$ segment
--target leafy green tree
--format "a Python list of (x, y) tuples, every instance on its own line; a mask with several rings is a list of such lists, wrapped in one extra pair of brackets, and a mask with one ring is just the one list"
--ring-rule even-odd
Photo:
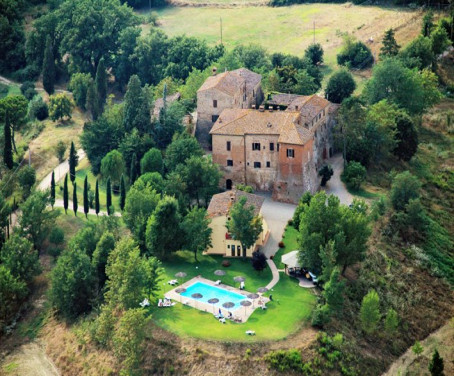
[(146, 246), (148, 254), (156, 256), (158, 259), (163, 260), (167, 258), (171, 252), (177, 251), (180, 247), (181, 220), (178, 208), (178, 203), (174, 198), (168, 197), (164, 197), (158, 204), (155, 210), (148, 220), (146, 228)]
[(33, 277), (39, 274), (41, 270), (39, 261), (38, 252), (33, 248), (33, 244), (27, 239), (21, 237), (17, 234), (13, 234), (3, 245), (0, 251), (0, 263), (6, 267), (11, 273), (15, 277), (28, 283), (33, 279)]
[(36, 119), (40, 121), (45, 120), (49, 115), (48, 108), (47, 104), (43, 101), (43, 99), (40, 95), (36, 95), (29, 101), (27, 110), (28, 118), (31, 120), (36, 120)]
[(330, 78), (328, 82), (327, 86), (325, 90), (325, 98), (334, 103), (340, 103), (346, 98), (350, 97), (356, 88), (356, 84), (351, 74), (348, 70), (342, 69), (333, 74)]
[(180, 86), (178, 90), (181, 94), (182, 98), (188, 100), (196, 100), (197, 96), (197, 92), (198, 90), (209, 76), (210, 72), (207, 70), (201, 71), (197, 69), (193, 69), (190, 73), (186, 80), (184, 85)]
[(58, 311), (64, 317), (72, 319), (83, 313), (88, 312), (91, 308), (91, 303), (94, 296), (94, 275), (89, 256), (84, 251), (77, 249), (64, 251), (57, 260), (57, 263), (51, 273), (51, 279), (50, 300), (52, 304)]
[(68, 160), (69, 166), (69, 170), (70, 178), (73, 183), (75, 182), (76, 174), (76, 168), (78, 164), (79, 160), (79, 157), (75, 148), (74, 142), (72, 140), (71, 144), (69, 156)]
[(144, 156), (145, 153), (151, 149), (154, 145), (154, 140), (150, 134), (140, 134), (138, 130), (134, 128), (131, 132), (124, 134), (118, 146), (118, 149), (122, 154), (125, 161), (125, 165), (130, 169), (133, 154), (136, 154), (136, 168), (138, 168), (137, 174), (140, 175), (140, 166), (137, 162)]
[(142, 89), (140, 80), (137, 75), (132, 75), (129, 81), (127, 90), (125, 95), (124, 110), (124, 119), (123, 126), (126, 131), (130, 131), (135, 128), (139, 131), (140, 134), (148, 133), (151, 129), (150, 106), (148, 98), (144, 89)]
[(148, 172), (157, 172), (162, 174), (163, 170), (163, 162), (162, 155), (160, 149), (152, 148), (144, 155), (140, 162), (141, 168), (141, 174), (144, 174)]
[(99, 101), (97, 100), (96, 91), (94, 80), (90, 77), (90, 81), (89, 81), (87, 89), (85, 107), (87, 111), (91, 114), (93, 121), (96, 121), (100, 117), (102, 113), (100, 112), (99, 105)]
[(25, 36), (24, 31), (23, 12), (26, 6), (26, 2), (14, 1), (2, 1), (1, 8), (2, 9), (0, 25), (0, 71), (14, 71), (25, 66), (24, 51)]
[(125, 170), (125, 165), (123, 157), (121, 153), (117, 150), (112, 150), (102, 159), (101, 164), (101, 175), (105, 178), (110, 178), (113, 183), (119, 185), (121, 177)]
[(322, 46), (318, 43), (312, 43), (306, 48), (304, 57), (310, 60), (313, 65), (317, 65), (323, 63), (323, 56), (324, 52)]
[(430, 37), (432, 31), (434, 27), (434, 21), (433, 23), (434, 14), (432, 10), (428, 10), (425, 14), (423, 18), (421, 33), (423, 37)]
[(191, 157), (199, 157), (203, 156), (203, 150), (200, 145), (194, 137), (190, 136), (188, 137), (184, 136), (180, 136), (173, 140), (168, 146), (165, 153), (165, 164), (166, 168), (170, 171), (174, 171), (178, 165), (183, 163)]
[(3, 323), (7, 323), (18, 310), (22, 301), (28, 295), (28, 290), (25, 282), (14, 276), (8, 268), (4, 265), (0, 263), (0, 321)]
[(136, 153), (134, 153), (131, 160), (130, 169), (130, 173), (129, 177), (130, 181), (130, 184), (133, 184), (136, 180), (138, 175), (137, 170), (138, 170), (137, 165), (137, 157)]
[(71, 79), (68, 86), (68, 90), (69, 90), (73, 93), (73, 97), (77, 106), (84, 110), (88, 108), (86, 107), (87, 103), (87, 97), (88, 91), (92, 81), (91, 75), (87, 73), (76, 73), (71, 76)]
[(424, 350), (424, 349), (420, 342), (418, 341), (417, 340), (413, 346), (412, 345), (412, 350), (415, 355), (419, 358)]
[(433, 353), (433, 355), (428, 368), (430, 372), (431, 376), (443, 376), (445, 375), (444, 370), (444, 361), (442, 357), (440, 355), (437, 349), (435, 349)]
[(418, 147), (418, 134), (415, 126), (412, 120), (409, 116), (403, 113), (397, 117), (396, 122), (397, 131), (396, 134), (396, 146), (393, 152), (398, 158), (405, 161), (409, 161), (413, 156), (416, 152)]
[(85, 176), (84, 183), (83, 197), (84, 213), (87, 219), (89, 210), (88, 189), (88, 181), (87, 176)]
[(394, 309), (390, 308), (387, 312), (384, 325), (386, 333), (391, 336), (396, 332), (399, 322), (398, 315), (396, 311)]
[(346, 166), (342, 174), (343, 179), (349, 188), (356, 190), (360, 189), (362, 183), (365, 181), (367, 172), (365, 167), (361, 163), (354, 161), (350, 161)]
[(206, 209), (194, 207), (186, 214), (181, 224), (181, 227), (184, 233), (184, 247), (188, 250), (194, 253), (195, 262), (197, 262), (197, 254), (202, 252), (212, 245), (211, 238), (212, 230), (209, 226), (211, 220), (208, 218)]
[(306, 207), (310, 205), (310, 202), (312, 198), (312, 194), (308, 191), (301, 196), (301, 197), (296, 208), (292, 219), (293, 223), (293, 227), (298, 230), (299, 230), (301, 213), (305, 210)]
[(106, 187), (106, 200), (107, 214), (109, 215), (113, 214), (112, 197), (112, 193), (111, 182), (110, 178), (111, 177), (107, 178)]
[(259, 272), (263, 271), (267, 266), (267, 258), (264, 253), (259, 250), (252, 252), (252, 258), (251, 262), (254, 269)]
[(406, 66), (410, 68), (417, 68), (420, 70), (431, 67), (434, 60), (434, 54), (432, 50), (432, 46), (431, 41), (429, 37), (420, 36), (413, 40), (402, 50), (400, 54)]
[(65, 214), (67, 214), (68, 204), (69, 195), (68, 190), (68, 174), (66, 174), (65, 177), (64, 181), (63, 194), (63, 198)]
[(115, 55), (112, 68), (115, 77), (115, 81), (119, 84), (121, 89), (127, 84), (131, 74), (135, 72), (134, 63), (131, 58), (137, 45), (141, 33), (141, 29), (138, 27), (134, 27), (130, 26), (120, 31), (118, 42), (119, 44), (119, 52)]
[(35, 89), (35, 85), (34, 82), (29, 81), (25, 81), (20, 87), (20, 90), (23, 96), (29, 101), (38, 94)]
[(121, 309), (130, 309), (135, 307), (146, 298), (150, 299), (152, 295), (158, 294), (159, 289), (158, 285), (162, 271), (158, 260), (152, 256), (148, 258), (140, 255), (140, 250), (132, 239), (128, 237), (124, 237), (116, 243), (114, 250), (109, 255), (106, 270), (107, 277), (105, 299), (106, 303)]
[(322, 264), (322, 272), (319, 277), (318, 280), (323, 283), (327, 282), (330, 280), (333, 270), (336, 268), (337, 254), (335, 247), (335, 243), (333, 240), (329, 240), (325, 246), (320, 248), (320, 257)]
[(408, 171), (405, 171), (395, 176), (393, 180), (391, 187), (391, 192), (390, 196), (393, 207), (397, 210), (404, 210), (406, 205), (408, 204), (411, 199), (418, 199), (420, 196), (420, 192), (421, 184), (417, 177), (413, 175)]
[(143, 175), (140, 176), (139, 180), (143, 181), (145, 185), (148, 185), (159, 193), (164, 193), (165, 183), (163, 176), (157, 172), (153, 172), (151, 173), (147, 173)]
[(343, 294), (345, 287), (345, 283), (339, 280), (340, 276), (340, 271), (338, 267), (334, 267), (332, 271), (329, 279), (324, 286), (324, 290), (322, 294), (331, 312), (339, 312), (342, 310), (344, 299)]
[(22, 212), (18, 220), (21, 235), (27, 237), (33, 242), (35, 248), (39, 250), (43, 242), (46, 238), (55, 223), (55, 219), (60, 214), (56, 211), (49, 211), (46, 207), (49, 201), (48, 193), (38, 191), (31, 194), (25, 202), (20, 207)]
[(61, 140), (57, 143), (56, 148), (56, 150), (55, 148), (57, 158), (58, 158), (59, 163), (61, 163), (64, 161), (64, 157), (67, 147), (65, 143)]
[(321, 182), (321, 186), (325, 186), (327, 182), (331, 178), (333, 174), (333, 170), (331, 166), (332, 165), (326, 164), (322, 166), (318, 173), (322, 178)]
[(182, 120), (186, 112), (185, 108), (180, 102), (174, 101), (169, 107), (165, 106), (161, 109), (160, 114), (158, 119), (154, 121), (153, 128), (153, 134), (156, 144), (160, 149), (164, 149), (172, 142), (173, 136), (177, 133), (184, 131)]
[(0, 249), (6, 237), (5, 231), (6, 233), (8, 232), (9, 220), (9, 216), (11, 212), (11, 210), (10, 206), (7, 202), (3, 195), (0, 195)]
[(97, 217), (100, 211), (99, 191), (99, 184), (98, 179), (96, 179), (95, 196), (95, 210)]
[(73, 210), (76, 217), (77, 215), (78, 205), (77, 190), (77, 186), (76, 181), (74, 181), (73, 186)]
[(126, 190), (124, 178), (124, 177), (123, 173), (121, 176), (120, 183), (120, 201), (119, 206), (120, 204), (120, 208), (123, 212), (125, 206), (126, 194)]
[(432, 50), (435, 56), (436, 56), (443, 53), (451, 44), (447, 31), (441, 26), (438, 26), (432, 33), (430, 38), (431, 40), (431, 44)]
[(50, 203), (52, 207), (53, 208), (55, 201), (55, 174), (53, 170), (52, 173), (51, 179), (50, 194)]
[(4, 134), (4, 138), (3, 159), (5, 164), (7, 168), (11, 170), (13, 167), (13, 157), (12, 144), (11, 127), (10, 125), (8, 113), (6, 111), (5, 115)]
[(109, 255), (115, 247), (116, 240), (112, 233), (106, 231), (101, 237), (96, 245), (96, 248), (93, 253), (92, 260), (92, 266), (97, 278), (98, 285), (98, 289), (102, 290), (104, 286), (107, 279), (106, 272), (106, 267), (108, 260)]
[(104, 108), (105, 103), (107, 98), (107, 75), (104, 58), (101, 58), (97, 66), (95, 80), (96, 100), (99, 112), (102, 113)]
[(49, 116), (53, 121), (62, 120), (66, 117), (71, 120), (72, 116), (72, 111), (74, 107), (74, 103), (71, 98), (64, 93), (52, 95), (49, 98)]
[(55, 67), (55, 61), (53, 53), (52, 42), (50, 36), (47, 36), (44, 54), (44, 58), (42, 66), (43, 86), (47, 93), (50, 95), (54, 93), (54, 85), (56, 76)]
[(351, 68), (364, 69), (370, 67), (373, 63), (374, 59), (370, 48), (360, 41), (356, 41), (350, 36), (346, 36), (341, 50), (337, 56), (337, 63)]
[(27, 121), (27, 113), (28, 101), (24, 96), (20, 95), (9, 95), (4, 98), (0, 100), (0, 119), (6, 119), (6, 113), (8, 114), (8, 118), (12, 131), (12, 136), (11, 138), (14, 151), (17, 153), (15, 142), (15, 132), (25, 125)]
[(125, 206), (122, 217), (125, 223), (142, 249), (145, 249), (145, 237), (147, 221), (156, 208), (160, 200), (160, 195), (151, 186), (144, 183), (143, 180), (137, 180), (131, 187), (126, 198)]
[(376, 329), (380, 319), (379, 301), (379, 297), (375, 290), (371, 289), (364, 297), (362, 301), (360, 312), (360, 319), (363, 330), (368, 334), (372, 334)]
[(380, 50), (380, 58), (382, 59), (388, 57), (393, 57), (398, 55), (400, 46), (397, 43), (395, 39), (395, 31), (391, 28), (386, 31), (382, 40), (382, 46)]
[(122, 365), (124, 371), (131, 375), (140, 374), (140, 364), (145, 347), (146, 329), (151, 317), (147, 317), (144, 309), (140, 308), (135, 308), (126, 311), (120, 319), (114, 331), (113, 340), (114, 353), (119, 359)]
[(262, 219), (254, 214), (254, 205), (246, 206), (247, 202), (247, 197), (241, 196), (231, 208), (229, 213), (230, 217), (226, 226), (229, 232), (233, 237), (235, 239), (239, 241), (242, 247), (243, 257), (246, 257), (247, 249), (254, 245), (263, 229)]
[(28, 197), (30, 193), (32, 188), (36, 181), (36, 172), (34, 168), (30, 166), (27, 165), (20, 169), (18, 175), (18, 181), (22, 189), (23, 195), (24, 198)]

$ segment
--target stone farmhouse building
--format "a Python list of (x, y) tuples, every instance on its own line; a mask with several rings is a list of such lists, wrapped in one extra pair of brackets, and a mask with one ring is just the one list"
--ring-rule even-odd
[(332, 129), (334, 123), (333, 108), (330, 102), (316, 95), (310, 96), (296, 96), (291, 98), (285, 111), (276, 110), (271, 105), (268, 110), (262, 106), (258, 109), (227, 108), (221, 112), (210, 132), (212, 139), (213, 161), (218, 164), (224, 174), (224, 179), (220, 182), (221, 187), (228, 190), (240, 183), (252, 186), (256, 191), (272, 191), (274, 199), (286, 202), (297, 203), (302, 193), (306, 191), (315, 192), (319, 186), (318, 170), (333, 152)]
[(217, 120), (223, 110), (232, 108), (241, 109), (256, 107), (263, 102), (263, 93), (261, 87), (261, 75), (253, 72), (245, 68), (241, 68), (233, 71), (228, 71), (218, 74), (215, 67), (212, 75), (207, 79), (197, 92), (197, 115), (196, 136), (200, 143), (205, 147), (210, 147), (210, 137), (209, 133), (213, 125)]
[[(211, 220), (210, 226), (212, 229), (212, 247), (206, 250), (204, 254), (213, 254), (222, 255), (226, 257), (252, 257), (252, 253), (259, 247), (264, 245), (268, 239), (269, 233), (268, 226), (261, 214), (261, 209), (264, 201), (264, 197), (236, 190), (231, 190), (213, 196), (206, 212)], [(228, 231), (226, 224), (229, 219), (229, 213), (232, 206), (238, 201), (240, 197), (246, 197), (246, 207), (254, 206), (254, 214), (262, 217), (263, 230), (254, 245), (246, 250), (242, 249), (240, 242), (232, 238)]]

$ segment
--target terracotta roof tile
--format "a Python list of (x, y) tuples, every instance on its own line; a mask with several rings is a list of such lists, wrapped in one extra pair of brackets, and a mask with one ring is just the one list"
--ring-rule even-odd
[(329, 101), (315, 94), (311, 96), (301, 96), (293, 100), (289, 105), (287, 109), (289, 111), (300, 111), (302, 118), (302, 123), (310, 123), (314, 117), (330, 104)]
[(262, 77), (261, 75), (249, 70), (249, 69), (244, 68), (240, 68), (238, 69), (230, 72), (238, 75), (244, 79), (246, 83), (246, 90), (249, 92), (253, 90), (261, 81)]
[(267, 104), (284, 106), (288, 107), (292, 101), (299, 97), (301, 97), (300, 95), (294, 94), (277, 93), (272, 95), (270, 100), (267, 101)]
[(257, 84), (260, 84), (262, 76), (249, 70), (245, 68), (240, 68), (240, 69), (225, 72), (208, 77), (198, 91), (202, 91), (211, 89), (215, 88), (226, 93), (230, 95), (234, 95), (239, 91), (246, 86), (246, 91), (249, 92), (253, 90)]
[(207, 213), (210, 218), (221, 216), (227, 216), (231, 209), (232, 205), (238, 201), (240, 197), (246, 197), (247, 201), (245, 206), (253, 206), (255, 215), (259, 214), (265, 198), (261, 196), (256, 195), (237, 190), (226, 191), (226, 192), (213, 195), (207, 210)]

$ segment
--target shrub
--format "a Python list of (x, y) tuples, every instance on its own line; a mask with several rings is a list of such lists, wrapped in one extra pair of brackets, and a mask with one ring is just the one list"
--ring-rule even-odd
[(325, 97), (330, 101), (336, 103), (342, 103), (343, 100), (351, 96), (356, 88), (356, 84), (353, 78), (352, 74), (345, 69), (342, 69), (331, 76), (328, 82), (327, 86), (325, 90)]
[(4, 97), (8, 94), (9, 88), (6, 84), (0, 83), (0, 99)]
[(311, 325), (315, 327), (321, 328), (330, 321), (330, 311), (329, 306), (325, 304), (326, 305), (318, 305), (313, 312)]
[(342, 178), (350, 189), (358, 190), (364, 181), (366, 177), (366, 169), (360, 162), (352, 161), (347, 164), (342, 174)]
[(48, 116), (48, 108), (47, 104), (43, 101), (42, 97), (38, 95), (35, 95), (30, 101), (28, 105), (28, 116), (30, 120), (32, 120), (36, 119), (41, 121), (47, 118)]
[(399, 210), (404, 210), (407, 205), (411, 199), (415, 199), (419, 198), (421, 185), (417, 177), (413, 176), (409, 171), (405, 171), (405, 172), (398, 174), (393, 180), (391, 187), (391, 201), (394, 209)]
[(228, 260), (224, 260), (222, 263), (223, 268), (224, 267), (228, 267), (232, 265), (231, 264)]
[(64, 232), (62, 228), (58, 227), (53, 227), (49, 236), (49, 242), (50, 242), (56, 245), (60, 245), (63, 244), (64, 240)]
[(29, 81), (25, 81), (21, 86), (20, 89), (21, 93), (30, 101), (33, 97), (37, 95), (37, 93), (35, 89), (35, 85), (33, 82)]
[(374, 59), (370, 48), (366, 46), (363, 42), (358, 41), (354, 42), (352, 38), (347, 36), (344, 41), (344, 45), (341, 51), (337, 56), (337, 61), (339, 65), (343, 65), (351, 68), (364, 69), (370, 67), (373, 63)]
[(32, 81), (38, 78), (41, 72), (41, 68), (36, 65), (32, 64), (28, 65), (24, 68), (16, 71), (13, 75), (13, 79), (23, 82), (24, 81)]
[(360, 312), (360, 318), (363, 330), (368, 334), (370, 334), (374, 332), (380, 319), (379, 302), (379, 296), (375, 290), (371, 290), (367, 295), (365, 295), (362, 301)]
[(321, 186), (325, 186), (328, 181), (329, 181), (333, 174), (333, 170), (330, 164), (324, 164), (320, 169), (318, 173), (318, 175), (322, 177), (321, 184)]
[(279, 248), (284, 248), (285, 246), (284, 242), (282, 241), (281, 240), (278, 244)]
[(301, 353), (296, 349), (289, 350), (280, 350), (271, 352), (264, 356), (264, 360), (273, 368), (277, 370), (282, 372), (289, 371), (301, 371), (304, 363), (303, 364)]

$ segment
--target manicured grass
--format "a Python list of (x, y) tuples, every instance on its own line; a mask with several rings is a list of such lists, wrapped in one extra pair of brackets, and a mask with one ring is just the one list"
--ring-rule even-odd
[[(78, 203), (78, 207), (83, 207), (83, 193), (85, 176), (88, 176), (89, 189), (94, 193), (96, 185), (96, 178), (91, 171), (89, 160), (85, 159), (81, 161), (76, 170), (76, 179)], [(106, 211), (106, 183), (99, 178), (99, 187), (100, 209), (102, 211)], [(59, 199), (63, 197), (63, 193), (64, 175), (57, 183), (58, 187), (56, 187), (56, 195)], [(119, 195), (112, 194), (112, 202), (116, 211), (120, 211), (119, 202)], [(69, 200), (72, 201), (73, 193), (73, 187), (68, 175), (68, 182)], [(68, 209), (72, 210), (72, 204)]]
[(299, 249), (297, 238), (298, 232), (293, 226), (287, 225), (282, 240), (284, 244), (284, 247), (279, 249), (276, 253), (273, 259), (278, 269), (284, 269), (285, 265), (281, 261), (281, 257), (285, 254), (293, 251)]
[[(315, 304), (315, 296), (310, 290), (299, 288), (298, 281), (282, 275), (281, 279), (274, 289), (264, 295), (272, 294), (274, 301), (267, 303), (268, 309), (263, 311), (259, 309), (255, 310), (247, 322), (242, 324), (228, 322), (224, 325), (215, 320), (211, 312), (207, 313), (178, 303), (172, 309), (152, 307), (152, 316), (157, 324), (181, 336), (185, 336), (224, 341), (242, 341), (249, 342), (282, 339), (296, 330), (310, 318), (312, 310)], [(271, 272), (268, 268), (261, 273), (256, 272), (251, 265), (250, 260), (230, 259), (231, 266), (227, 268), (222, 267), (221, 264), (224, 258), (216, 256), (200, 256), (200, 263), (195, 263), (193, 256), (190, 252), (178, 252), (172, 259), (164, 263), (165, 272), (162, 283), (161, 297), (165, 292), (175, 288), (167, 284), (168, 280), (175, 279), (175, 273), (182, 271), (188, 274), (181, 282), (186, 281), (199, 274), (208, 279), (215, 280), (220, 279), (226, 284), (238, 287), (239, 283), (234, 283), (233, 277), (240, 275), (246, 277), (245, 285), (246, 291), (255, 292), (257, 288), (267, 285), (271, 280)], [(213, 272), (218, 269), (223, 269), (228, 273), (222, 277), (215, 276)], [(245, 330), (253, 330), (257, 333), (255, 337), (245, 335)]]

